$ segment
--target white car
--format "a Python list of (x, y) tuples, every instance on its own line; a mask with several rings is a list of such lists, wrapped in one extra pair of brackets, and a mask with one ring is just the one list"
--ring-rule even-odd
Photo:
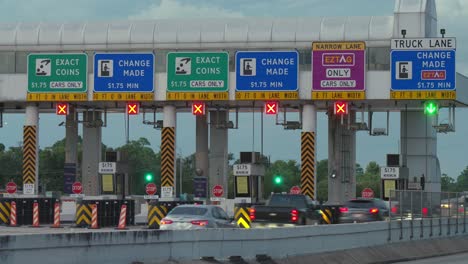
[(237, 226), (222, 208), (214, 205), (180, 205), (171, 210), (165, 218), (161, 219), (160, 230), (186, 230), (195, 229), (218, 228), (236, 228)]

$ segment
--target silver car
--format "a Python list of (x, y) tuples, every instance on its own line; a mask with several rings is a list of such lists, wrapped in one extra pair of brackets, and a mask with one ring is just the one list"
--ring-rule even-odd
[(214, 205), (180, 205), (171, 210), (166, 217), (161, 220), (160, 229), (163, 230), (185, 230), (194, 229), (217, 228), (233, 228), (237, 227), (222, 208)]

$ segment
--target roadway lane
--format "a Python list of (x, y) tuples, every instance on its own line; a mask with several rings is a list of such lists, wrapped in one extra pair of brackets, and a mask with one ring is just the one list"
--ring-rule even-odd
[(446, 256), (442, 257), (438, 257), (414, 261), (404, 262), (399, 262), (397, 263), (412, 264), (438, 264), (442, 263), (453, 264), (464, 264), (468, 263), (468, 253), (464, 253), (466, 254), (459, 254)]

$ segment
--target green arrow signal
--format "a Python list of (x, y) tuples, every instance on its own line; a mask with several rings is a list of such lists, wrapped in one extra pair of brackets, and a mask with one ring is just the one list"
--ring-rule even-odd
[(438, 113), (437, 112), (438, 108), (437, 104), (433, 102), (430, 102), (426, 104), (425, 109), (425, 113), (431, 115)]

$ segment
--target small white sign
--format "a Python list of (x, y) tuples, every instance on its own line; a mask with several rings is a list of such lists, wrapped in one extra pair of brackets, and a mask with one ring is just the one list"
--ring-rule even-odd
[(144, 195), (144, 199), (147, 200), (152, 200), (157, 199), (160, 197), (157, 195)]
[(391, 39), (391, 49), (408, 50), (439, 50), (456, 49), (456, 38), (419, 38), (411, 39), (407, 38), (405, 39)]
[(32, 195), (36, 194), (35, 193), (35, 184), (24, 184), (23, 187), (23, 194)]
[(419, 182), (414, 182), (412, 183), (408, 183), (408, 189), (411, 190), (417, 190), (421, 189), (421, 186)]
[(213, 201), (217, 201), (217, 202), (221, 201), (221, 198), (219, 197), (210, 197), (210, 200)]
[(251, 164), (235, 164), (233, 167), (233, 174), (236, 176), (250, 176), (251, 174)]
[(99, 162), (99, 166), (98, 173), (103, 174), (112, 174), (116, 173), (116, 162)]
[(172, 198), (173, 196), (173, 187), (169, 186), (170, 187), (165, 186), (167, 187), (161, 187), (161, 198)]
[(83, 194), (70, 194), (70, 197), (80, 198), (84, 198), (85, 195)]
[(400, 175), (400, 168), (398, 167), (381, 167), (381, 179), (399, 179)]

